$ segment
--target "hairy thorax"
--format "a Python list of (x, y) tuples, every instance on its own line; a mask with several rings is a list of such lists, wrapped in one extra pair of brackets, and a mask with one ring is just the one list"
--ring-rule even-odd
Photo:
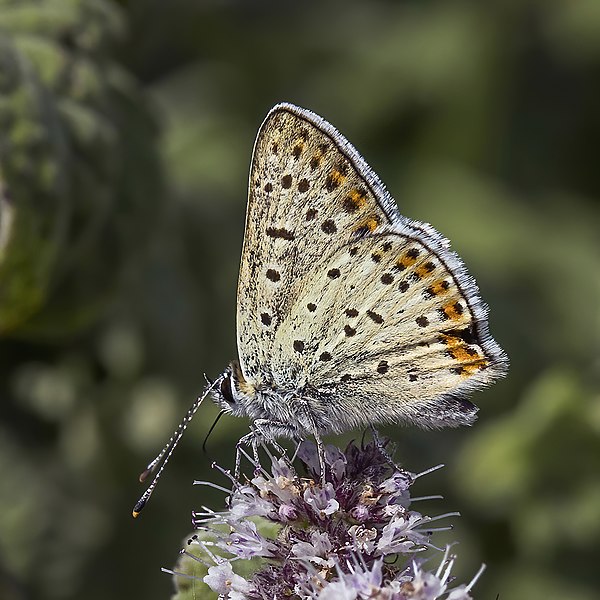
[(220, 393), (214, 397), (224, 410), (236, 416), (246, 417), (253, 421), (268, 421), (275, 426), (280, 425), (282, 433), (290, 436), (304, 437), (308, 434), (327, 433), (333, 429), (326, 416), (326, 407), (318, 396), (310, 391), (310, 387), (297, 380), (291, 379), (287, 381), (274, 382), (265, 377), (258, 380), (246, 380), (237, 361), (233, 361), (224, 375), (224, 382), (220, 387)]

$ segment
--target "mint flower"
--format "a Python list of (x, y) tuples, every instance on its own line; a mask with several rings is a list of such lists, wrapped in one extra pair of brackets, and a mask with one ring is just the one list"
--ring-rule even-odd
[[(316, 449), (311, 442), (302, 442), (296, 456), (304, 471), (301, 475), (286, 457), (275, 457), (267, 452), (271, 463), (268, 471), (244, 453), (254, 468), (254, 478), (241, 481), (216, 466), (231, 481), (231, 490), (208, 482), (195, 482), (227, 491), (226, 510), (215, 512), (207, 508), (192, 514), (196, 532), (183, 554), (206, 567), (202, 582), (222, 599), (233, 600), (317, 599), (322, 600), (376, 599), (381, 600), (468, 600), (473, 586), (483, 571), (483, 566), (468, 585), (453, 586), (451, 572), (455, 557), (431, 542), (434, 532), (451, 529), (449, 525), (436, 525), (459, 513), (450, 513), (431, 517), (414, 510), (409, 491), (415, 480), (426, 473), (416, 475), (392, 465), (375, 443), (359, 446), (351, 442), (344, 451), (329, 445), (326, 450), (327, 482), (322, 486)], [(425, 558), (420, 554), (427, 549), (440, 554), (439, 559)]]

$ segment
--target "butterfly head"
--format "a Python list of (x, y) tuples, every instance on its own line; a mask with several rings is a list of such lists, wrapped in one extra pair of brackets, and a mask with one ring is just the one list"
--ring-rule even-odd
[(211, 395), (216, 404), (224, 411), (235, 416), (243, 416), (247, 415), (247, 403), (249, 399), (254, 396), (254, 391), (251, 385), (247, 383), (242, 373), (238, 361), (233, 361), (227, 368), (221, 376), (219, 382), (212, 388)]

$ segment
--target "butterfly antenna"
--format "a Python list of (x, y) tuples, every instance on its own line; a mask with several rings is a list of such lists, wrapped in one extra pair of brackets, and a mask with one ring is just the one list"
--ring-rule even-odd
[(225, 410), (221, 410), (215, 419), (208, 432), (203, 442), (202, 447), (203, 452), (206, 453), (206, 445), (209, 438), (209, 437), (214, 429), (221, 418), (226, 412)]
[(222, 380), (222, 376), (213, 381), (205, 391), (203, 395), (196, 399), (167, 443), (155, 459), (151, 461), (143, 472), (139, 475), (139, 481), (143, 482), (155, 471), (159, 464), (161, 465), (149, 486), (134, 506), (132, 514), (135, 519), (147, 503), (155, 488), (161, 475), (173, 452), (178, 444), (191, 420), (203, 401), (211, 391)]

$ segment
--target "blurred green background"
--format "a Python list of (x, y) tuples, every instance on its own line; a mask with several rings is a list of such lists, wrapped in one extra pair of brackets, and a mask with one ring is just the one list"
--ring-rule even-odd
[(213, 459), (230, 465), (235, 441), (248, 428), (245, 422), (225, 417), (211, 436), (205, 456), (200, 445), (217, 411), (213, 406), (202, 407), (143, 516), (134, 522), (129, 511), (142, 490), (136, 476), (164, 443), (208, 376), (216, 376), (235, 355), (235, 293), (245, 211), (247, 173), (255, 132), (271, 105), (286, 99), (323, 115), (354, 143), (396, 197), (402, 214), (431, 223), (449, 238), (474, 275), (491, 310), (491, 329), (512, 360), (509, 378), (476, 396), (481, 418), (471, 430), (429, 432), (392, 428), (384, 432), (397, 442), (397, 457), (414, 472), (444, 461), (448, 467), (418, 481), (414, 494), (443, 493), (446, 500), (419, 507), (432, 513), (461, 510), (455, 532), (459, 579), (468, 581), (483, 561), (489, 565), (475, 592), (478, 599), (593, 599), (600, 591), (600, 245), (598, 140), (600, 135), (600, 1), (478, 0), (288, 2), (172, 0), (0, 0), (0, 597), (7, 600), (47, 599), (168, 598), (173, 582), (159, 568), (172, 566), (189, 528), (190, 510), (204, 504), (219, 509), (224, 495), (192, 486), (193, 479), (220, 478), (209, 468)]

